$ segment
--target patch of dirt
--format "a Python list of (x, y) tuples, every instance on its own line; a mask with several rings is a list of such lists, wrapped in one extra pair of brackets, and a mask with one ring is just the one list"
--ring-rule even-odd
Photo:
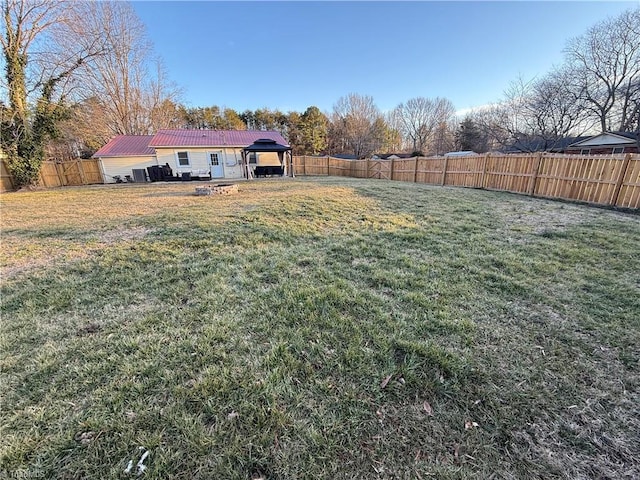
[(90, 323), (80, 328), (77, 333), (78, 336), (84, 336), (93, 334), (98, 332), (102, 330), (102, 326), (96, 323)]

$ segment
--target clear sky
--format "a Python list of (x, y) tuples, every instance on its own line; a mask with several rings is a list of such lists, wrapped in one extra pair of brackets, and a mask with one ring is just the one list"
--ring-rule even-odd
[(415, 96), (449, 98), (459, 111), (497, 101), (512, 80), (543, 75), (562, 60), (562, 52), (567, 40), (581, 34), (597, 22), (640, 4), (637, 0), (624, 2), (480, 2), (270, 2), (216, 2), (212, 1), (172, 2), (137, 1), (132, 4), (145, 25), (156, 50), (163, 59), (170, 78), (183, 88), (183, 102), (189, 106), (225, 106), (241, 111), (266, 107), (283, 111), (304, 111), (308, 106), (315, 105), (328, 112), (339, 98), (351, 92), (371, 96), (384, 112)]

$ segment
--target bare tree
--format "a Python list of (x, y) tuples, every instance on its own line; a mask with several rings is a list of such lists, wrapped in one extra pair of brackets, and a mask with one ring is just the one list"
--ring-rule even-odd
[(59, 133), (56, 138), (50, 143), (54, 150), (47, 149), (48, 156), (58, 158), (55, 152), (67, 152), (67, 156), (88, 158), (113, 137), (106, 122), (106, 117), (101, 103), (96, 98), (89, 98), (70, 105), (68, 118), (63, 119), (58, 126)]
[(568, 136), (579, 135), (592, 128), (594, 123), (581, 104), (577, 101), (571, 89), (572, 79), (570, 71), (566, 69), (556, 69), (542, 78), (533, 82), (524, 103), (524, 114), (526, 115), (530, 133), (544, 140), (546, 149), (554, 148), (560, 139)]
[(585, 34), (570, 41), (565, 49), (566, 61), (569, 68), (575, 94), (582, 104), (598, 121), (601, 131), (627, 128), (634, 109), (634, 102), (640, 93), (640, 19), (640, 7), (625, 12), (616, 18), (608, 19), (593, 26)]
[(443, 120), (436, 125), (427, 147), (427, 154), (432, 155), (442, 155), (455, 149), (455, 132), (457, 124), (455, 117), (452, 116), (446, 120)]
[(439, 128), (440, 140), (444, 131), (441, 127), (451, 121), (456, 113), (453, 105), (448, 99), (440, 98), (431, 99), (422, 97), (417, 97), (397, 106), (391, 116), (403, 135), (405, 142), (405, 148), (415, 151), (426, 151), (430, 146), (438, 150), (435, 144), (441, 145), (441, 141), (435, 141), (434, 137)]
[(333, 137), (330, 143), (339, 150), (349, 151), (359, 158), (364, 158), (377, 150), (384, 142), (385, 131), (382, 127), (385, 123), (380, 111), (371, 96), (361, 95), (352, 93), (339, 99), (334, 106), (331, 118), (330, 136)]
[(517, 136), (513, 135), (514, 123), (516, 124), (511, 113), (511, 108), (504, 102), (500, 103), (496, 103), (474, 110), (467, 115), (473, 121), (479, 132), (479, 136), (485, 140), (485, 147), (488, 151), (511, 146), (518, 141)]
[(96, 58), (83, 69), (83, 86), (85, 95), (97, 99), (101, 104), (111, 134), (149, 134), (162, 127), (169, 127), (176, 120), (169, 108), (177, 99), (179, 91), (168, 79), (160, 60), (153, 57), (152, 45), (146, 36), (145, 27), (131, 6), (125, 2), (103, 1), (82, 3), (83, 8), (76, 9), (76, 14), (82, 17), (76, 23), (86, 33), (68, 39), (68, 43), (79, 42), (91, 42), (93, 38), (103, 38), (105, 45), (105, 54)]
[(498, 145), (524, 151), (553, 150), (567, 137), (581, 134), (594, 125), (581, 103), (577, 101), (571, 89), (571, 77), (566, 69), (557, 69), (544, 77), (530, 81), (524, 81), (521, 77), (511, 83), (501, 102), (479, 112), (475, 119), (486, 135)]
[(85, 63), (103, 52), (104, 48), (100, 38), (93, 38), (89, 41), (63, 46), (60, 40), (78, 29), (76, 11), (82, 4), (57, 0), (1, 0), (2, 18), (0, 37), (5, 73), (3, 80), (7, 90), (7, 105), (0, 108), (0, 145), (7, 157), (7, 165), (16, 183), (20, 186), (29, 184), (36, 180), (44, 154), (44, 149), (48, 140), (56, 135), (56, 125), (66, 116), (65, 100), (72, 88), (74, 75)]

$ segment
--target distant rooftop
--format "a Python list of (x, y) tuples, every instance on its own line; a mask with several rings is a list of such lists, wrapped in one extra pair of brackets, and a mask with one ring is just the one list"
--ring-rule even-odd
[(472, 151), (456, 151), (454, 152), (449, 152), (444, 154), (445, 157), (456, 157), (469, 156), (478, 155), (476, 152)]
[(152, 135), (118, 135), (110, 140), (110, 141), (96, 152), (92, 157), (133, 156), (138, 156), (155, 155), (155, 150), (148, 145), (153, 137)]
[(412, 158), (414, 155), (411, 153), (380, 153), (372, 155), (372, 158), (387, 159), (391, 157), (394, 157), (402, 159), (407, 158)]
[(149, 144), (150, 147), (202, 147), (235, 146), (245, 147), (261, 139), (267, 139), (272, 140), (282, 145), (288, 145), (286, 141), (279, 132), (273, 131), (233, 130), (206, 130), (168, 129), (158, 131)]

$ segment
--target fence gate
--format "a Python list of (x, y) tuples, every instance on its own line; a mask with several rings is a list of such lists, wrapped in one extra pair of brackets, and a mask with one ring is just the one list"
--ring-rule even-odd
[(79, 160), (72, 162), (66, 162), (58, 164), (59, 171), (63, 180), (63, 185), (68, 186), (76, 186), (84, 184), (82, 172)]
[(41, 186), (48, 187), (73, 186), (103, 183), (103, 180), (98, 160), (78, 160), (56, 161), (43, 161), (41, 168), (38, 182)]
[(370, 160), (368, 166), (368, 177), (376, 179), (384, 179), (391, 180), (391, 160)]

